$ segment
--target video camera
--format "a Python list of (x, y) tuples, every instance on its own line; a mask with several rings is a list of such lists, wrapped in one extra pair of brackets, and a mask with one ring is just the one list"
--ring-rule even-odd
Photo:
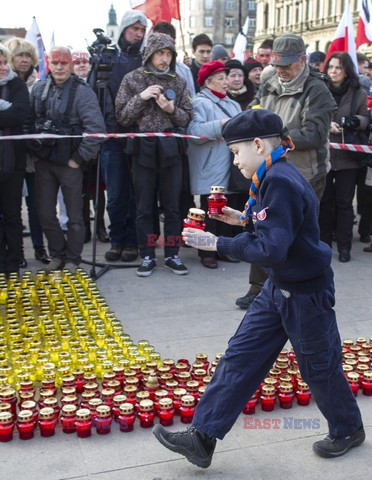
[[(59, 134), (60, 130), (55, 126), (51, 120), (48, 120), (35, 124), (35, 133), (52, 134)], [(29, 149), (34, 152), (39, 152), (43, 146), (55, 146), (57, 139), (53, 138), (41, 139), (37, 138), (32, 140), (28, 145)]]
[(89, 46), (87, 48), (89, 52), (91, 57), (90, 62), (98, 72), (111, 72), (114, 61), (117, 54), (117, 51), (115, 47), (110, 47), (111, 39), (104, 34), (104, 30), (100, 28), (96, 28), (92, 30), (96, 36), (96, 40)]

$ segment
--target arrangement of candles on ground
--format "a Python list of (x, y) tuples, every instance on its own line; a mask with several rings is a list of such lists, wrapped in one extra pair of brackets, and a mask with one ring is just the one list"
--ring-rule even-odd
[[(0, 441), (11, 441), (15, 427), (24, 441), (33, 437), (36, 429), (43, 437), (51, 437), (58, 428), (67, 434), (75, 434), (82, 438), (90, 436), (93, 430), (100, 435), (109, 434), (114, 424), (123, 432), (130, 432), (137, 425), (143, 428), (151, 428), (156, 420), (165, 426), (171, 425), (176, 417), (184, 424), (191, 423), (197, 403), (207, 387), (222, 354), (217, 354), (213, 361), (209, 362), (206, 354), (200, 352), (192, 364), (186, 359), (162, 359), (148, 340), (141, 340), (135, 345), (107, 304), (86, 272), (79, 270), (74, 274), (68, 271), (59, 271), (48, 275), (39, 271), (35, 277), (28, 271), (20, 277), (12, 274), (8, 280), (0, 274)], [(277, 396), (282, 408), (290, 408), (295, 394), (298, 404), (307, 405), (311, 396), (307, 385), (301, 380), (293, 351), (283, 350), (261, 387), (243, 410), (251, 415), (259, 400), (264, 411), (274, 408)], [(364, 395), (372, 395), (372, 378), (371, 365), (372, 339), (358, 338), (355, 345), (351, 340), (344, 340), (345, 373), (355, 394), (361, 387)]]

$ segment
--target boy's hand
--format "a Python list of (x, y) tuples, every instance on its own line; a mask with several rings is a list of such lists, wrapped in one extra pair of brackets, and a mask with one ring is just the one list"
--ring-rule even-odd
[(215, 219), (221, 221), (230, 225), (232, 225), (237, 226), (235, 225), (243, 226), (240, 220), (241, 212), (237, 210), (235, 210), (229, 207), (223, 207), (222, 212), (223, 210), (223, 214), (208, 214), (211, 219)]
[(206, 232), (202, 230), (191, 228), (185, 228), (182, 232), (183, 241), (187, 244), (186, 245), (206, 251), (217, 251), (217, 243), (218, 237), (213, 234), (209, 232)]

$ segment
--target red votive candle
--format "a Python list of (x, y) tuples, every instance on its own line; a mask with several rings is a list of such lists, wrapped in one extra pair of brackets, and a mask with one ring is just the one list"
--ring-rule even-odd
[(76, 420), (76, 415), (77, 407), (74, 405), (66, 405), (62, 407), (60, 420), (62, 425), (62, 429), (64, 433), (70, 434), (75, 432), (76, 430), (75, 424)]
[(118, 422), (120, 427), (120, 431), (124, 432), (128, 432), (133, 431), (133, 427), (135, 420), (134, 410), (134, 406), (132, 404), (128, 403), (122, 403), (120, 406), (120, 413), (118, 418)]
[(346, 376), (347, 379), (355, 397), (358, 395), (358, 391), (360, 387), (359, 376), (359, 374), (355, 372), (348, 372)]
[(75, 425), (77, 433), (78, 438), (86, 438), (90, 436), (91, 436), (92, 421), (89, 409), (79, 409), (76, 413), (76, 420)]
[(222, 186), (210, 186), (210, 194), (207, 200), (208, 202), (208, 214), (223, 214), (222, 210), (227, 204), (227, 199), (224, 194), (226, 188)]
[(206, 225), (205, 222), (205, 213), (203, 210), (196, 208), (190, 208), (188, 212), (187, 219), (186, 217), (183, 221), (183, 227), (186, 228), (193, 228), (197, 229), (204, 230)]
[(13, 418), (16, 418), (17, 414), (17, 401), (16, 392), (14, 389), (10, 388), (5, 388), (4, 390), (0, 390), (0, 403), (7, 403), (11, 405), (11, 412), (13, 416)]
[(113, 398), (113, 402), (112, 413), (115, 423), (116, 422), (118, 421), (118, 417), (120, 413), (120, 406), (121, 404), (126, 402), (126, 396), (124, 395), (117, 395)]
[(372, 396), (372, 371), (365, 371), (363, 377), (364, 377), (362, 383), (362, 391), (363, 395), (368, 396)]
[(279, 386), (279, 392), (278, 396), (280, 405), (280, 408), (287, 409), (292, 408), (294, 398), (293, 385), (290, 383), (281, 383)]
[(179, 410), (180, 412), (181, 422), (187, 424), (191, 423), (195, 412), (195, 400), (193, 396), (191, 395), (184, 395), (181, 399), (181, 406)]
[(175, 411), (175, 415), (179, 415), (180, 413), (181, 401), (182, 397), (186, 395), (187, 393), (186, 389), (182, 388), (176, 388), (173, 393), (173, 406)]
[(173, 403), (171, 399), (167, 398), (164, 398), (159, 401), (159, 408), (158, 415), (160, 422), (161, 425), (165, 426), (169, 426), (173, 424), (173, 419), (175, 412), (174, 413)]
[(243, 409), (243, 414), (252, 415), (255, 413), (255, 409), (258, 402), (258, 399), (254, 394), (251, 399), (248, 401)]
[(298, 405), (305, 406), (309, 405), (309, 404), (311, 397), (311, 393), (309, 387), (304, 381), (300, 380), (297, 384), (297, 389), (295, 393), (297, 400)]
[(110, 407), (107, 405), (101, 405), (97, 407), (96, 412), (95, 425), (96, 423), (97, 434), (104, 435), (110, 433), (112, 420), (111, 411)]
[(38, 423), (40, 431), (41, 436), (45, 437), (49, 437), (55, 435), (55, 430), (57, 423), (57, 418), (56, 420), (54, 409), (50, 407), (45, 407), (40, 410), (39, 415), (39, 419)]
[(275, 387), (271, 385), (267, 385), (265, 384), (262, 386), (260, 398), (261, 402), (261, 407), (263, 411), (270, 411), (274, 410), (276, 399)]
[(22, 410), (18, 415), (17, 428), (19, 432), (19, 439), (26, 440), (34, 438), (34, 431), (36, 423), (33, 419), (33, 412), (29, 410)]
[(0, 413), (0, 442), (7, 442), (12, 440), (13, 436), (13, 432), (15, 424), (14, 423), (13, 417), (11, 412), (6, 412), (4, 411)]
[(147, 400), (142, 400), (140, 403), (140, 410), (138, 414), (138, 417), (140, 421), (140, 426), (143, 428), (150, 428), (153, 426), (155, 415), (154, 408), (154, 404), (152, 400), (146, 399)]

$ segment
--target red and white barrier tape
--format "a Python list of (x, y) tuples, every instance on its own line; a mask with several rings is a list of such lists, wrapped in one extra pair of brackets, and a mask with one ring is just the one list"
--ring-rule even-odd
[[(45, 139), (52, 138), (56, 139), (73, 138), (133, 138), (137, 137), (141, 138), (146, 137), (171, 137), (191, 139), (210, 140), (221, 140), (219, 139), (211, 138), (203, 136), (198, 136), (183, 134), (169, 132), (159, 133), (153, 133), (84, 133), (81, 135), (68, 135), (46, 134), (30, 134), (7, 136), (0, 136), (0, 140), (17, 140), (40, 139)], [(335, 143), (330, 143), (330, 149), (345, 150), (355, 152), (359, 152), (368, 154), (372, 154), (372, 146), (370, 145), (349, 144)]]

